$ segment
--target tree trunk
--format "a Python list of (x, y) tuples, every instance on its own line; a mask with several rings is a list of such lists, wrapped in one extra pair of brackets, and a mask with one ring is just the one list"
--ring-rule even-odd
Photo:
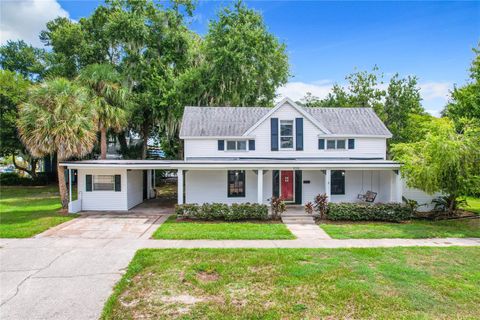
[(66, 183), (65, 176), (64, 167), (60, 165), (60, 161), (57, 157), (57, 163), (58, 179), (60, 198), (63, 210), (68, 208), (68, 202), (69, 202)]
[(33, 166), (32, 170), (30, 170), (27, 168), (20, 166), (16, 161), (16, 157), (14, 153), (12, 156), (12, 160), (14, 167), (18, 170), (23, 171), (27, 173), (32, 177), (36, 176), (35, 175), (35, 169)]
[(178, 146), (178, 151), (177, 155), (179, 160), (183, 160), (183, 155), (184, 147), (183, 140), (180, 140)]
[(455, 195), (450, 195), (449, 200), (448, 215), (452, 216), (454, 213), (456, 209), (456, 200), (457, 196)]
[(142, 144), (142, 158), (143, 160), (147, 158), (148, 139), (148, 135), (145, 135), (141, 138), (143, 139)]
[(123, 131), (119, 133), (118, 132), (117, 137), (118, 141), (120, 145), (120, 149), (122, 154), (126, 152), (128, 148), (127, 143), (126, 137), (125, 136), (125, 132)]
[(107, 151), (107, 131), (105, 127), (103, 127), (100, 129), (101, 137), (101, 141), (100, 145), (101, 151), (101, 159), (104, 160), (106, 159)]
[(148, 141), (150, 126), (148, 122), (149, 121), (144, 121), (142, 128), (142, 158), (143, 160), (147, 158)]
[(36, 168), (38, 161), (38, 159), (32, 157), (30, 161), (29, 160), (31, 169), (30, 174), (32, 178), (36, 178), (37, 176)]

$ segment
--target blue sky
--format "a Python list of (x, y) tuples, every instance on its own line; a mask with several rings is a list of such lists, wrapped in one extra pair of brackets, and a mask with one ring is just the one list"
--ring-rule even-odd
[[(473, 56), (472, 49), (480, 40), (480, 2), (358, 2), (284, 1), (246, 1), (247, 5), (262, 13), (269, 30), (287, 45), (291, 66), (291, 78), (288, 84), (279, 90), (280, 94), (290, 96), (295, 99), (300, 97), (308, 90), (318, 96), (324, 96), (334, 82), (344, 83), (344, 76), (357, 68), (362, 70), (370, 69), (377, 64), (384, 73), (387, 80), (393, 73), (398, 72), (402, 75), (418, 75), (425, 107), (433, 114), (438, 113), (445, 103), (448, 92), (455, 84), (464, 84), (468, 77), (468, 68)], [(37, 7), (30, 5), (26, 14), (32, 14), (34, 10), (57, 12), (76, 20), (89, 15), (101, 1), (87, 1), (25, 0), (34, 3)], [(233, 3), (228, 1), (200, 1), (190, 24), (191, 28), (201, 34), (205, 34), (208, 28), (208, 23), (222, 7)], [(18, 5), (14, 2), (6, 1), (1, 7)], [(51, 6), (42, 10), (46, 3)], [(2, 22), (2, 35), (5, 28)], [(20, 15), (20, 9), (14, 11)], [(29, 21), (24, 17), (22, 22)], [(32, 37), (35, 32), (30, 31)], [(42, 12), (36, 16), (47, 13)]]

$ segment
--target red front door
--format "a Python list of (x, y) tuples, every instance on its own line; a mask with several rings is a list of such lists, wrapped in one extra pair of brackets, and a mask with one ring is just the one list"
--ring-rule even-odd
[(281, 198), (285, 201), (294, 201), (294, 175), (293, 171), (281, 171)]

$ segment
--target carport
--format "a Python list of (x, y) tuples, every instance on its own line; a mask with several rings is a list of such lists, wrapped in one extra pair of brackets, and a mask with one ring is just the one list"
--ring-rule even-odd
[(134, 213), (152, 213), (166, 207), (163, 199), (155, 199), (155, 187), (156, 183), (155, 170), (177, 170), (185, 161), (149, 160), (89, 160), (85, 161), (77, 161), (61, 163), (67, 169), (70, 178), (73, 170), (77, 170), (78, 183), (77, 190), (77, 200), (73, 200), (71, 179), (69, 179), (69, 213), (76, 213), (82, 211), (126, 211)]

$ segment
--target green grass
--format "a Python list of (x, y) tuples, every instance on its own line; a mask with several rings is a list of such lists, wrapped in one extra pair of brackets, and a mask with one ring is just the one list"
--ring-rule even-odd
[(102, 319), (345, 319), (478, 319), (480, 300), (480, 247), (418, 248), (333, 249), (146, 249), (138, 251), (125, 274), (104, 306)]
[(480, 219), (465, 220), (424, 221), (414, 221), (403, 223), (382, 223), (378, 222), (352, 223), (335, 223), (321, 224), (320, 227), (326, 231), (332, 238), (341, 239), (347, 239), (351, 238), (356, 239), (399, 238), (440, 238), (453, 237), (457, 238), (472, 237), (480, 237)]
[(157, 229), (153, 235), (153, 239), (184, 239), (188, 240), (199, 239), (212, 239), (216, 240), (237, 239), (293, 239), (295, 238), (283, 223), (265, 223), (243, 222), (203, 222), (181, 221), (176, 221), (175, 215), (171, 217)]
[(67, 215), (59, 214), (58, 211), (61, 207), (58, 194), (58, 186), (52, 186), (31, 187), (19, 186), (11, 187), (3, 186), (0, 189), (0, 238), (25, 238), (33, 236), (61, 223), (68, 221), (77, 215)]
[(466, 199), (468, 205), (463, 207), (465, 210), (470, 211), (475, 213), (480, 214), (480, 198), (471, 197), (467, 197)]

